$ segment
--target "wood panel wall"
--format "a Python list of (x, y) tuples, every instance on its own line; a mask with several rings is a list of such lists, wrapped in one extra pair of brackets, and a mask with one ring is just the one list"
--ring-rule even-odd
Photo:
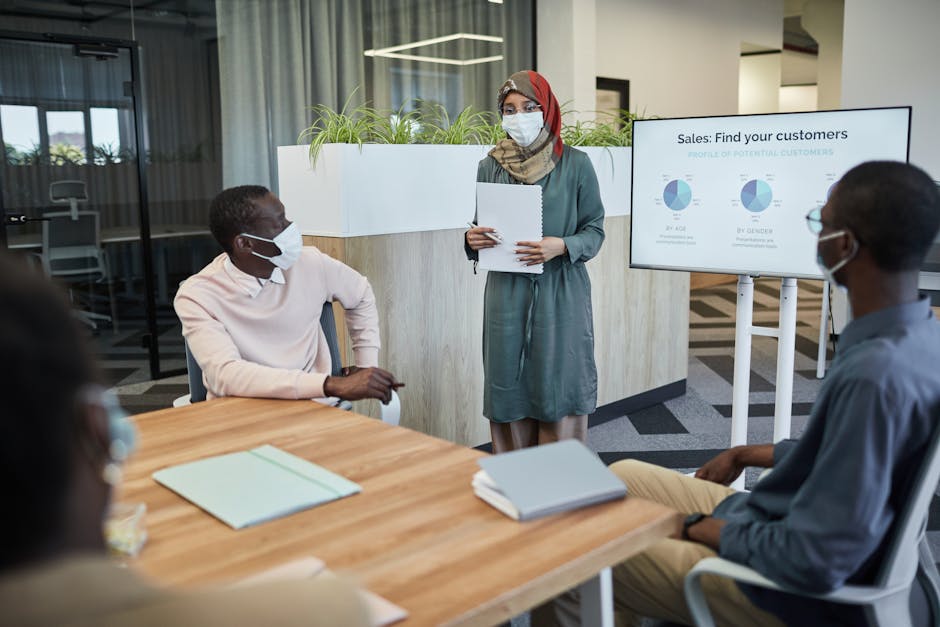
[[(378, 301), (382, 345), (379, 363), (407, 384), (401, 392), (403, 426), (472, 447), (490, 440), (488, 423), (482, 416), (482, 331), (484, 272), (475, 275), (463, 252), (463, 229), (349, 238), (305, 237), (305, 243), (317, 247), (369, 277)], [(598, 257), (588, 263), (595, 323), (595, 351), (599, 378), (598, 405), (604, 405), (687, 377), (689, 273), (628, 270), (629, 216), (606, 219), (607, 238)], [(356, 410), (367, 415), (378, 416), (376, 401), (357, 403)], [(342, 349), (348, 362), (352, 356), (347, 341)], [(346, 334), (340, 321), (342, 339)]]

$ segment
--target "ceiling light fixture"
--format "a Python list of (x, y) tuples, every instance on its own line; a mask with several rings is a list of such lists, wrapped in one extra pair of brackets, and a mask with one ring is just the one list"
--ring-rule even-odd
[(408, 54), (402, 54), (401, 51), (414, 49), (423, 46), (464, 39), (501, 43), (504, 41), (502, 37), (491, 36), (466, 33), (456, 33), (456, 34), (433, 38), (384, 48), (378, 49), (372, 49), (364, 51), (364, 56), (391, 58), (461, 66), (472, 65), (503, 60), (504, 56), (498, 55), (470, 59), (466, 60)]

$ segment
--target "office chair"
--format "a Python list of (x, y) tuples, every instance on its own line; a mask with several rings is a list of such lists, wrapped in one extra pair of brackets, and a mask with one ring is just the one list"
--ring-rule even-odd
[[(111, 316), (97, 313), (88, 309), (77, 309), (73, 312), (83, 322), (97, 330), (97, 321), (110, 321), (114, 332), (118, 332), (116, 303), (111, 280), (107, 255), (100, 242), (100, 214), (95, 211), (49, 212), (43, 215), (41, 263), (47, 276), (59, 279), (71, 284), (86, 281), (90, 284), (103, 282), (107, 285)], [(74, 292), (69, 287), (70, 299), (74, 300)]]
[(51, 202), (58, 204), (70, 204), (70, 214), (73, 220), (78, 220), (78, 201), (87, 202), (88, 198), (85, 182), (80, 180), (63, 180), (50, 183), (49, 192)]
[(695, 625), (699, 627), (715, 627), (700, 581), (701, 575), (710, 574), (725, 576), (746, 584), (839, 603), (863, 606), (869, 624), (884, 627), (911, 627), (914, 623), (910, 603), (913, 586), (919, 585), (926, 596), (928, 608), (917, 608), (929, 611), (935, 624), (940, 621), (940, 576), (925, 537), (927, 518), (930, 504), (940, 479), (940, 428), (936, 429), (921, 466), (911, 486), (909, 495), (890, 530), (888, 548), (872, 585), (846, 585), (827, 594), (808, 594), (778, 585), (746, 566), (717, 557), (701, 560), (687, 575), (684, 582), (685, 598)]
[[(342, 360), (340, 355), (338, 338), (332, 302), (326, 302), (323, 307), (320, 320), (321, 327), (326, 338), (330, 351), (333, 375), (339, 375), (342, 370)], [(399, 421), (399, 416), (389, 411), (389, 407), (380, 403), (380, 418), (384, 422), (398, 427)], [(352, 403), (343, 399), (337, 406), (347, 411), (352, 409)]]

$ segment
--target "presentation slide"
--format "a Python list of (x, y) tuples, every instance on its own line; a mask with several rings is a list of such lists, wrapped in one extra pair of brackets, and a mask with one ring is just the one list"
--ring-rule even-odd
[(630, 267), (787, 277), (823, 278), (815, 262), (816, 237), (807, 228), (805, 216), (810, 209), (823, 206), (838, 179), (855, 165), (868, 160), (908, 160), (911, 107), (677, 119), (643, 120), (634, 121)]

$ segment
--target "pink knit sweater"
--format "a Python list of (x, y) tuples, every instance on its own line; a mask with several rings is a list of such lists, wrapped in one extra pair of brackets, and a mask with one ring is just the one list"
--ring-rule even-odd
[(308, 245), (294, 265), (282, 275), (277, 270), (270, 280), (260, 280), (237, 269), (224, 252), (197, 274), (185, 281), (178, 291), (174, 305), (183, 327), (183, 333), (196, 360), (201, 366), (209, 398), (231, 396), (295, 399), (324, 397), (323, 384), (331, 369), (331, 360), (326, 340), (318, 323), (324, 301), (339, 301), (345, 309), (345, 319), (352, 342), (355, 365), (362, 367), (377, 366), (380, 343), (377, 311), (373, 291), (367, 279), (349, 267)]

